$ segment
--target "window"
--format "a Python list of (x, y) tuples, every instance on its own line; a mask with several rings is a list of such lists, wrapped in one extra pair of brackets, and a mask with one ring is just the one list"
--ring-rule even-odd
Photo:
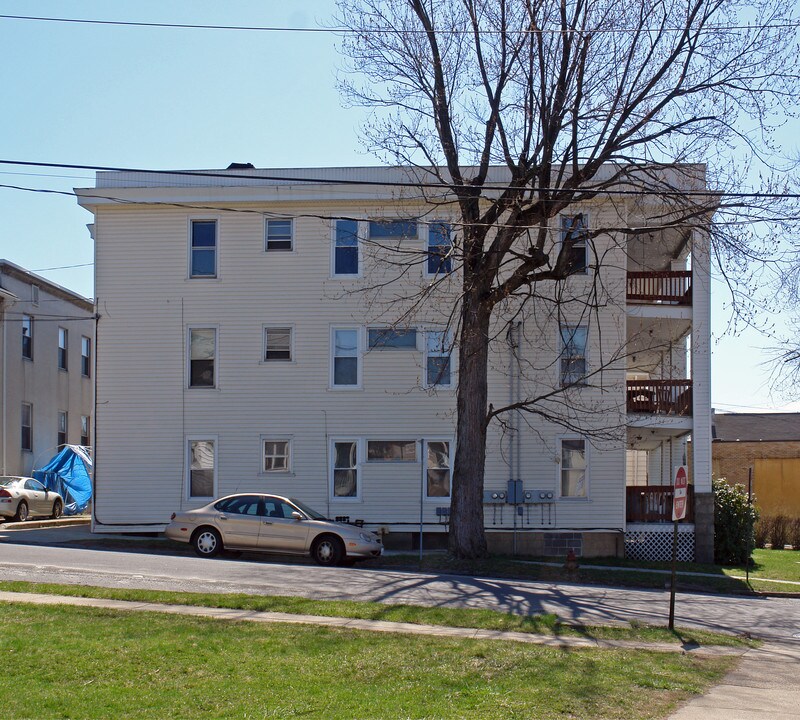
[(189, 341), (190, 349), (189, 387), (215, 387), (216, 330), (212, 328), (193, 329), (189, 331), (190, 337)]
[(333, 354), (332, 387), (353, 387), (359, 385), (359, 365), (360, 361), (358, 347), (358, 329), (333, 329)]
[(586, 357), (587, 328), (580, 326), (560, 326), (560, 332), (561, 346), (560, 365), (561, 385), (570, 385), (578, 383), (585, 378), (587, 370)]
[(289, 327), (267, 327), (264, 332), (265, 341), (264, 361), (292, 361), (292, 329)]
[(451, 474), (450, 443), (446, 441), (426, 441), (426, 497), (431, 498), (450, 498)]
[(451, 232), (451, 228), (449, 224), (443, 223), (432, 223), (428, 229), (427, 268), (427, 274), (431, 275), (446, 274), (452, 272), (452, 244), (450, 236)]
[(586, 497), (587, 492), (586, 481), (586, 451), (585, 440), (577, 438), (564, 439), (560, 441), (561, 449), (560, 475), (561, 497)]
[(264, 461), (263, 466), (263, 472), (288, 472), (290, 469), (290, 443), (286, 440), (270, 440), (264, 439), (263, 444)]
[(572, 242), (569, 250), (568, 267), (571, 273), (586, 273), (588, 265), (587, 253), (588, 225), (588, 219), (586, 215), (581, 213), (574, 215), (561, 215), (561, 244)]
[(90, 377), (91, 373), (91, 339), (82, 335), (81, 342), (81, 374), (85, 377)]
[(266, 230), (265, 251), (289, 251), (293, 250), (293, 223), (292, 219), (268, 219), (266, 222)]
[(68, 369), (67, 363), (68, 359), (68, 330), (63, 328), (58, 328), (58, 368), (64, 370)]
[(448, 331), (427, 331), (426, 336), (426, 386), (430, 387), (439, 386), (448, 386), (452, 385), (451, 372), (451, 343)]
[(368, 347), (371, 349), (410, 349), (415, 350), (417, 346), (417, 331), (415, 329), (368, 328)]
[(85, 446), (89, 446), (91, 444), (90, 427), (90, 416), (81, 416), (81, 434), (80, 441), (81, 445)]
[(22, 315), (22, 357), (31, 360), (33, 359), (33, 318), (27, 315)]
[(32, 442), (32, 405), (28, 403), (22, 403), (21, 410), (21, 449), (24, 451), (32, 451), (33, 447)]
[(197, 439), (188, 441), (189, 463), (188, 493), (190, 498), (212, 498), (215, 494), (215, 478), (216, 472), (215, 449), (215, 439)]
[(358, 222), (351, 220), (336, 220), (335, 225), (333, 271), (333, 276), (355, 276), (359, 274)]
[(38, 285), (32, 284), (31, 287), (31, 302), (34, 306), (38, 306), (40, 301), (39, 297), (40, 289)]
[(67, 412), (59, 411), (58, 418), (57, 445), (60, 447), (67, 444), (67, 437), (68, 417)]
[(400, 239), (407, 238), (412, 239), (417, 238), (418, 234), (417, 225), (417, 221), (399, 220), (373, 220), (369, 222), (369, 239)]
[(367, 462), (417, 462), (417, 444), (415, 440), (391, 441), (375, 441), (371, 440), (367, 442)]
[(333, 458), (332, 497), (337, 498), (358, 498), (358, 490), (357, 441), (348, 440), (346, 441), (334, 441), (333, 446)]
[(190, 278), (213, 278), (217, 276), (217, 222), (213, 220), (191, 220), (191, 241)]

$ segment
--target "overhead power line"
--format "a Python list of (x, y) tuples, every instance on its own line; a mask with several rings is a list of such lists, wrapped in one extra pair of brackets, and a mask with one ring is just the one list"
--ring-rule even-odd
[[(109, 20), (1, 14), (0, 19), (9, 20), (127, 27), (196, 30), (204, 30), (285, 33), (334, 34), (365, 34), (363, 30), (339, 26), (318, 27), (235, 25), (177, 23)], [(623, 34), (645, 32), (650, 33), (683, 32), (688, 28), (681, 26), (674, 27), (590, 28), (528, 28), (516, 30), (517, 34)], [(792, 29), (800, 27), (800, 23), (787, 19), (765, 24), (737, 25), (713, 25), (695, 28), (699, 32), (725, 32), (749, 30), (778, 29)], [(368, 32), (372, 34), (426, 34), (426, 29), (402, 28), (371, 28)], [(436, 29), (437, 33), (455, 35), (474, 35), (474, 29), (467, 27), (463, 29)], [(500, 34), (507, 31), (483, 29), (481, 34)]]

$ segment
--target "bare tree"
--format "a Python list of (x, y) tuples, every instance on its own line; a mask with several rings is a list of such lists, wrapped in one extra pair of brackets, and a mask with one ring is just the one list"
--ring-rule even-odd
[[(774, 219), (774, 211), (764, 197), (726, 203), (725, 192), (739, 189), (752, 164), (772, 169), (777, 150), (771, 143), (769, 123), (785, 114), (797, 98), (794, 29), (782, 3), (772, 0), (740, 2), (719, 0), (340, 0), (341, 48), (347, 62), (341, 85), (348, 101), (374, 109), (363, 135), (367, 147), (389, 161), (419, 168), (420, 190), (433, 201), (454, 201), (459, 219), (460, 302), (457, 308), (459, 350), (456, 451), (452, 492), (450, 548), (460, 558), (486, 554), (482, 503), (487, 427), (504, 412), (546, 402), (541, 396), (500, 408), (488, 406), (487, 381), (490, 338), (499, 334), (495, 321), (513, 297), (523, 302), (545, 294), (538, 287), (561, 284), (576, 271), (570, 232), (555, 250), (550, 242), (552, 220), (575, 206), (598, 197), (647, 203), (656, 198), (661, 209), (655, 229), (707, 227), (714, 212), (719, 220), (712, 228), (712, 258), (740, 281), (764, 266), (770, 247), (742, 231), (741, 219)], [(592, 227), (588, 235), (654, 232), (654, 228), (633, 228)], [(706, 163), (714, 192), (708, 192), (698, 163)]]

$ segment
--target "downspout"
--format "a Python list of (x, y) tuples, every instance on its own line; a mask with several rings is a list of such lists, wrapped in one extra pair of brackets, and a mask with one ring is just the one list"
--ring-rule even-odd
[(2, 325), (3, 329), (2, 336), (2, 419), (0, 438), (2, 442), (2, 474), (7, 475), (7, 435), (8, 431), (7, 416), (7, 367), (8, 363), (7, 352), (7, 304), (4, 299), (2, 307)]

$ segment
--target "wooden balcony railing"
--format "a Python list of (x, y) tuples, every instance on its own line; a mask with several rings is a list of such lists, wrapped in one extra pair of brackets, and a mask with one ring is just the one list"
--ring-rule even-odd
[(692, 271), (657, 271), (652, 272), (627, 272), (627, 300), (639, 302), (681, 305), (687, 306), (692, 304)]
[(692, 381), (688, 379), (680, 380), (645, 380), (627, 381), (627, 411), (634, 413), (645, 413), (667, 415), (692, 416)]
[[(638, 522), (649, 523), (667, 523), (672, 521), (673, 487), (669, 485), (654, 486), (626, 487), (626, 521), (632, 523)], [(686, 522), (694, 522), (694, 489), (692, 484), (687, 487), (687, 499)]]

